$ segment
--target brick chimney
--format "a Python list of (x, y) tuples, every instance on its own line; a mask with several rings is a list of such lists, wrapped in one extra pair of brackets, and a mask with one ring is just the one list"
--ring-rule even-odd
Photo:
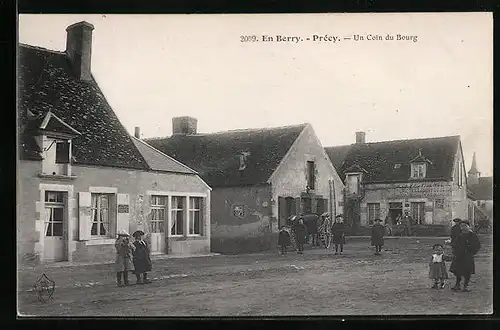
[(91, 70), (91, 59), (92, 37), (92, 33), (94, 26), (87, 22), (83, 21), (71, 25), (66, 28), (67, 34), (66, 52), (73, 64), (74, 72), (77, 79), (85, 81), (92, 81)]
[(134, 135), (137, 139), (140, 139), (140, 127), (137, 127), (136, 125)]
[(172, 118), (173, 131), (173, 135), (193, 135), (197, 133), (197, 119), (192, 117), (186, 116), (182, 116), (184, 117), (176, 117)]
[(361, 131), (357, 132), (356, 133), (356, 144), (364, 144), (365, 142), (365, 134), (366, 136), (365, 132)]

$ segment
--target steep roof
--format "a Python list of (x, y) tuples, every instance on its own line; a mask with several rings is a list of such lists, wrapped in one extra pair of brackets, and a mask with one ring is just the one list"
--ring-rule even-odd
[(493, 200), (493, 178), (491, 177), (480, 177), (478, 181), (478, 184), (472, 185), (468, 185), (468, 187), (467, 187), (471, 194), (471, 197), (476, 200)]
[(444, 137), (387, 141), (372, 143), (353, 144), (348, 146), (332, 147), (324, 148), (342, 179), (344, 179), (346, 169), (352, 166), (357, 165), (367, 171), (364, 178), (365, 182), (377, 182), (408, 181), (410, 174), (411, 162), (421, 158), (430, 161), (427, 165), (426, 180), (451, 180), (455, 155), (459, 147), (460, 139), (459, 135)]
[[(145, 160), (132, 141), (131, 137), (122, 125), (108, 103), (95, 80), (89, 82), (76, 79), (72, 73), (71, 63), (65, 53), (22, 44), (19, 48), (19, 102), (20, 120), (29, 121), (26, 114), (29, 110), (38, 118), (42, 117), (50, 111), (68, 125), (82, 134), (73, 139), (72, 154), (74, 158), (72, 163), (79, 164), (108, 166), (147, 170), (148, 166)], [(22, 159), (40, 159), (39, 150), (29, 131), (22, 129), (20, 133), (21, 151), (20, 155)], [(20, 123), (21, 127), (27, 127), (25, 123)], [(56, 121), (50, 125), (60, 125)], [(50, 128), (63, 128), (59, 126)]]
[[(270, 176), (276, 169), (294, 142), (305, 128), (307, 124), (270, 128), (238, 130), (209, 134), (183, 135), (174, 135), (170, 137), (163, 138), (145, 139), (146, 142), (155, 148), (177, 159), (197, 171), (202, 178), (212, 187), (254, 185), (266, 183)], [(248, 153), (245, 158), (245, 169), (240, 172), (240, 157), (244, 151)]]
[(154, 171), (158, 171), (179, 173), (192, 174), (196, 174), (195, 171), (186, 166), (169, 156), (154, 148), (145, 142), (132, 136), (132, 139), (135, 145), (142, 155), (146, 161), (150, 169)]

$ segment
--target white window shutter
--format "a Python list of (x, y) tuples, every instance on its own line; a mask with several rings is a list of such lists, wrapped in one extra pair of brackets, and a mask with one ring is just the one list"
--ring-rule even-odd
[(79, 240), (84, 241), (89, 240), (91, 235), (91, 193), (87, 192), (79, 192), (79, 202), (78, 206), (79, 210)]
[(117, 196), (118, 212), (117, 216), (116, 229), (117, 232), (121, 230), (122, 229), (128, 232), (129, 232), (130, 210), (129, 194), (127, 194), (119, 193)]

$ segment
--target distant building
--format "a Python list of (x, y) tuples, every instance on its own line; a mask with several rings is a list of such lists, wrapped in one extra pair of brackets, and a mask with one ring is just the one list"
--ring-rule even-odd
[[(467, 187), (469, 191), (469, 197), (479, 209), (479, 211), (475, 211), (482, 214), (473, 213), (476, 217), (487, 216), (490, 220), (493, 219), (493, 179), (491, 176), (487, 177), (481, 177), (481, 173), (478, 171), (476, 161), (476, 153), (474, 153), (471, 168), (468, 173), (468, 182)], [(475, 212), (471, 210), (469, 212), (469, 218), (471, 218), (471, 212)]]
[(464, 160), (459, 136), (365, 143), (365, 132), (356, 132), (356, 144), (344, 146), (324, 148), (344, 181), (346, 186), (344, 205), (347, 220), (360, 226), (370, 226), (377, 217), (394, 225), (398, 217), (408, 211), (416, 224), (429, 225), (451, 225), (453, 217), (467, 217), (466, 181)]
[(148, 144), (181, 161), (197, 171), (204, 180), (213, 188), (211, 198), (211, 219), (212, 251), (217, 252), (229, 253), (248, 252), (267, 249), (276, 244), (275, 235), (279, 226), (284, 225), (290, 216), (301, 213), (343, 212), (340, 204), (342, 197), (343, 184), (310, 124), (260, 129), (246, 129), (209, 134), (197, 133), (197, 119), (190, 117), (173, 117), (173, 135), (165, 138), (145, 139)]
[(43, 261), (94, 261), (115, 260), (115, 236), (121, 228), (131, 233), (137, 229), (145, 230), (153, 252), (189, 254), (210, 251), (210, 189), (195, 171), (129, 135), (114, 113), (91, 73), (91, 51), (93, 26), (85, 21), (68, 26), (66, 52), (60, 52), (22, 44), (19, 48), (19, 139), (17, 233), (18, 258), (21, 262), (39, 258)]

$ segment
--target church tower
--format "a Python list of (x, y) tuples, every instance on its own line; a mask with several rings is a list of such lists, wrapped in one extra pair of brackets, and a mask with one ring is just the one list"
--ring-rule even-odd
[(468, 173), (468, 181), (470, 185), (474, 185), (478, 184), (480, 173), (477, 169), (476, 158), (476, 154), (474, 151), (473, 156), (473, 158), (471, 168)]

